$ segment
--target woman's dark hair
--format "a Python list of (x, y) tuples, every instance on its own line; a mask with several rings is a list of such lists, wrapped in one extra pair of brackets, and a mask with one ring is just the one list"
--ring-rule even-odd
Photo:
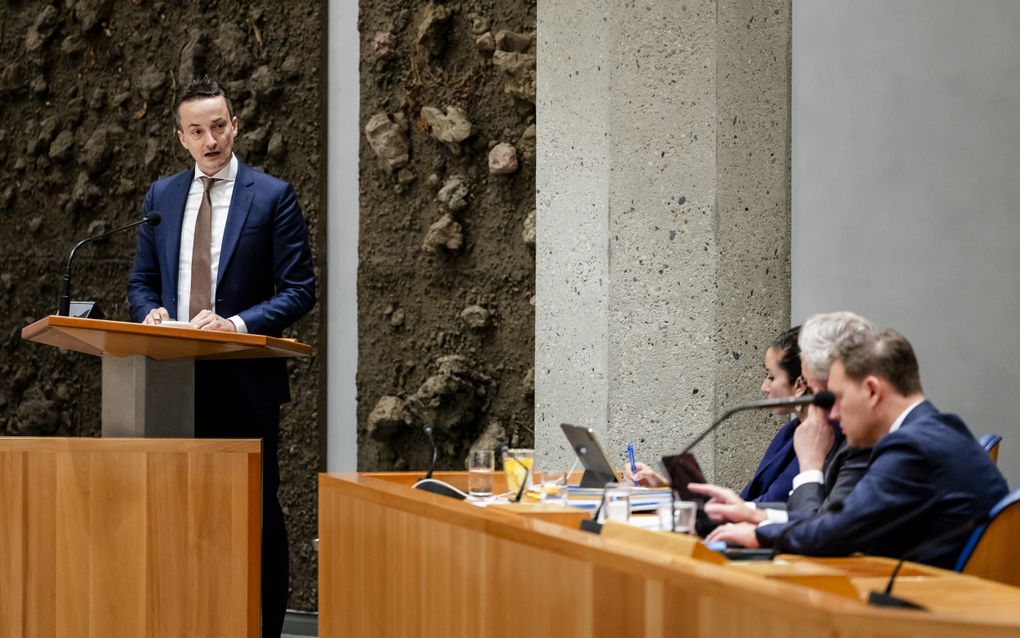
[(774, 340), (770, 347), (775, 349), (780, 352), (781, 356), (779, 364), (782, 369), (787, 373), (789, 382), (792, 386), (802, 375), (800, 351), (798, 344), (798, 338), (800, 330), (800, 326), (798, 325), (787, 330)]

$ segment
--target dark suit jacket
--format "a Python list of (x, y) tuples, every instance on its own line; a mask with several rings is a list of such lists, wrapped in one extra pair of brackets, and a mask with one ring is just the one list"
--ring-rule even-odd
[(843, 444), (839, 446), (831, 461), (826, 467), (823, 483), (808, 483), (801, 485), (792, 492), (787, 503), (787, 509), (792, 519), (813, 515), (834, 502), (844, 500), (867, 470), (872, 450), (868, 448), (859, 448), (848, 446), (844, 439)]
[[(215, 310), (223, 318), (237, 315), (244, 321), (250, 333), (280, 337), (283, 330), (309, 311), (315, 303), (315, 280), (306, 224), (291, 185), (239, 163), (224, 234), (217, 276)], [(134, 263), (128, 282), (128, 297), (132, 320), (141, 322), (150, 310), (163, 306), (176, 319), (180, 244), (184, 211), (194, 172), (190, 170), (154, 182), (146, 195), (143, 212), (159, 211), (163, 220), (158, 227), (140, 226)], [(290, 399), (286, 365), (283, 359), (214, 362), (215, 366), (205, 365), (207, 376), (214, 379), (229, 378), (240, 394), (255, 405), (280, 405)]]
[(793, 479), (799, 472), (799, 466), (793, 446), (793, 434), (800, 421), (796, 417), (780, 428), (767, 449), (752, 479), (743, 489), (740, 495), (745, 501), (762, 502), (781, 502), (786, 500), (790, 494)]
[[(762, 545), (771, 545), (785, 528), (792, 526), (783, 541), (781, 550), (800, 554), (832, 556), (861, 552), (898, 558), (927, 540), (962, 526), (980, 515), (987, 514), (991, 507), (1008, 493), (1007, 482), (958, 416), (940, 413), (930, 402), (925, 401), (908, 414), (900, 429), (881, 438), (873, 449), (867, 471), (844, 501), (843, 511), (822, 514), (785, 525), (771, 525), (758, 528), (757, 535)], [(965, 533), (922, 550), (913, 560), (951, 569), (967, 539)]]

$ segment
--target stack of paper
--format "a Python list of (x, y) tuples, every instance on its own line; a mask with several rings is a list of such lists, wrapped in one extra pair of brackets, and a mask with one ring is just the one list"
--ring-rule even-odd
[[(630, 487), (630, 507), (632, 512), (647, 511), (654, 511), (659, 504), (672, 502), (672, 490), (668, 488), (652, 488)], [(583, 488), (572, 486), (568, 487), (568, 502), (569, 506), (595, 511), (602, 499), (604, 489), (599, 488)]]

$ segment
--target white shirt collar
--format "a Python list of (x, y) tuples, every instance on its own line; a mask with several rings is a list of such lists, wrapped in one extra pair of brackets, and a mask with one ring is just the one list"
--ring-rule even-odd
[[(235, 154), (232, 153), (230, 161), (219, 171), (216, 174), (209, 176), (222, 181), (235, 181), (238, 167), (238, 161)], [(196, 164), (195, 168), (193, 181), (198, 181), (202, 176), (207, 176)]]
[(922, 398), (913, 403), (904, 410), (893, 423), (889, 429), (889, 433), (892, 433), (898, 430), (902, 426), (903, 422), (910, 412), (926, 400)]

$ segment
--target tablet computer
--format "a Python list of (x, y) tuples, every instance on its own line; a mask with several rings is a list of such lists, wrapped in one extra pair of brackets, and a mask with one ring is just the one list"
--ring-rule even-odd
[(606, 483), (616, 482), (618, 480), (612, 465), (599, 442), (593, 429), (569, 424), (561, 424), (561, 428), (584, 469), (580, 486), (600, 488), (604, 487)]

